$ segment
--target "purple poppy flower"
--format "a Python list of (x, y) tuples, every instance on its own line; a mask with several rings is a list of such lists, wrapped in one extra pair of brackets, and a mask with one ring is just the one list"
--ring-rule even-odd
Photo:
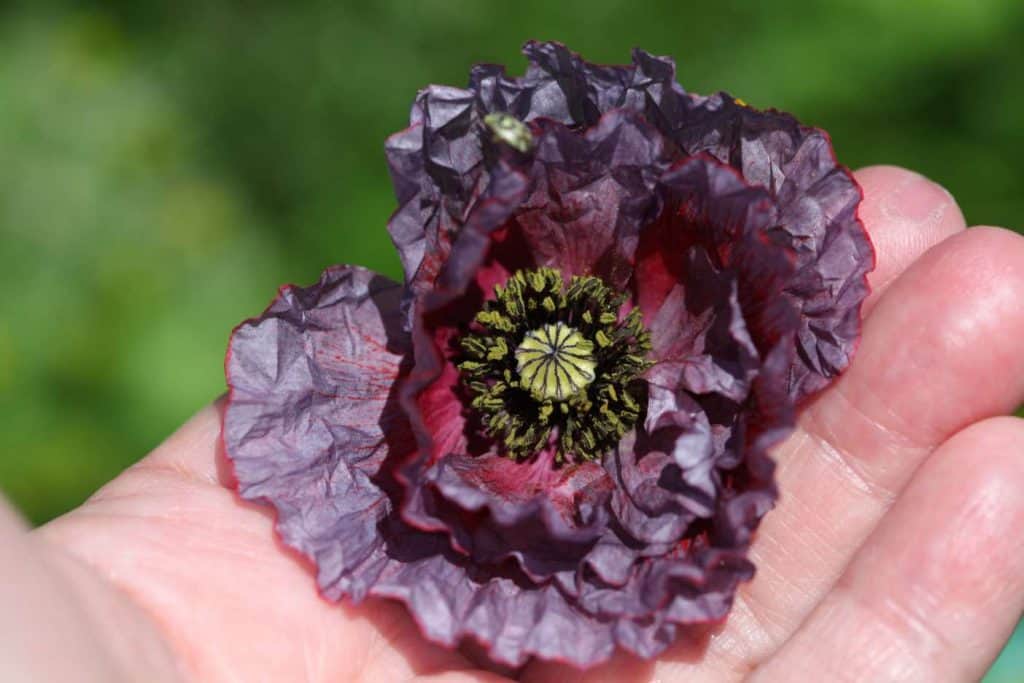
[(403, 286), (355, 266), (332, 266), (311, 288), (284, 287), (264, 314), (237, 327), (230, 342), (225, 442), (242, 497), (274, 506), (282, 540), (313, 560), (321, 592), (330, 599), (384, 597), (402, 600), (428, 639), (450, 647), (472, 638), (497, 662), (517, 667), (532, 656), (587, 667), (609, 658), (617, 647), (651, 658), (669, 646), (682, 626), (724, 619), (738, 585), (755, 572), (746, 555), (755, 527), (777, 497), (768, 450), (793, 428), (795, 409), (846, 367), (857, 341), (873, 250), (856, 214), (861, 192), (847, 170), (837, 165), (827, 135), (777, 111), (757, 111), (724, 94), (694, 97), (676, 85), (673, 61), (636, 50), (632, 66), (592, 66), (557, 43), (528, 43), (526, 76), (510, 79), (499, 66), (475, 66), (467, 89), (432, 86), (418, 94), (409, 128), (389, 138), (386, 148), (399, 205), (388, 226), (406, 272)]

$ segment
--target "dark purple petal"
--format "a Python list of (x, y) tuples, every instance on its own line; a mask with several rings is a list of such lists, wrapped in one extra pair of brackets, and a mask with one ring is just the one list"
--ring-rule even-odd
[[(487, 132), (481, 121), (490, 112), (509, 112), (521, 120), (547, 119), (569, 126), (586, 128), (597, 124), (603, 114), (623, 106), (643, 112), (651, 90), (664, 95), (659, 102), (665, 108), (669, 96), (683, 97), (683, 91), (674, 81), (674, 66), (670, 60), (643, 54), (636, 67), (607, 67), (588, 64), (559, 44), (530, 42), (523, 48), (531, 62), (526, 77), (510, 80), (500, 66), (482, 65), (473, 68), (468, 89), (432, 85), (421, 92), (413, 105), (409, 129), (389, 138), (386, 151), (399, 207), (389, 223), (389, 231), (401, 254), (407, 282), (412, 282), (424, 259), (450, 233), (458, 231), (487, 174)], [(636, 140), (642, 147), (661, 146), (661, 137), (641, 134)], [(580, 144), (564, 134), (557, 144)], [(650, 100), (652, 114), (660, 112)], [(587, 160), (577, 154), (577, 164)], [(547, 163), (558, 162), (548, 154)]]
[[(612, 502), (625, 529), (646, 542), (668, 542), (679, 538), (690, 520), (712, 516), (724, 473), (742, 464), (736, 455), (747, 452), (748, 422), (783, 431), (792, 427), (792, 411), (776, 407), (769, 418), (758, 417), (764, 410), (756, 401), (754, 386), (763, 365), (762, 353), (778, 361), (792, 355), (792, 337), (797, 317), (781, 294), (794, 269), (788, 252), (765, 237), (777, 214), (766, 191), (746, 185), (732, 170), (708, 159), (694, 158), (663, 176), (666, 212), (673, 214), (652, 224), (642, 235), (635, 276), (637, 298), (649, 319), (656, 365), (648, 372), (649, 397), (645, 422), (636, 443), (619, 449), (612, 469), (623, 483)], [(778, 396), (780, 406), (792, 403), (786, 396)]]
[(661, 178), (663, 215), (643, 231), (634, 274), (637, 299), (649, 320), (656, 364), (648, 373), (648, 403), (644, 423), (604, 460), (616, 486), (610, 503), (614, 521), (574, 574), (559, 574), (559, 585), (586, 612), (636, 619), (663, 609), (666, 620), (679, 623), (714, 620), (725, 615), (738, 582), (751, 577), (753, 567), (743, 558), (753, 530), (776, 497), (766, 450), (793, 426), (793, 401), (786, 390), (785, 372), (792, 360), (797, 316), (782, 293), (794, 270), (792, 254), (767, 237), (777, 212), (766, 190), (747, 186), (733, 170), (707, 158), (694, 158), (675, 167)]
[(388, 456), (403, 456), (415, 447), (404, 416), (396, 401), (395, 382), (405, 371), (409, 343), (398, 314), (401, 287), (363, 268), (336, 267), (326, 270), (319, 282), (309, 288), (283, 287), (275, 300), (260, 317), (241, 324), (232, 335), (226, 367), (230, 396), (224, 422), (224, 446), (233, 463), (240, 494), (248, 500), (262, 500), (276, 508), (281, 539), (317, 563), (322, 589), (361, 597), (368, 589), (360, 569), (384, 544), (377, 527), (390, 511), (390, 502), (374, 478)]
[[(691, 96), (689, 107), (668, 126), (658, 125), (688, 154), (707, 152), (740, 171), (746, 182), (767, 188), (779, 205), (778, 225), (773, 237), (790, 247), (797, 256), (797, 271), (785, 292), (801, 314), (797, 359), (791, 368), (790, 389), (799, 401), (815, 393), (848, 366), (860, 332), (860, 307), (869, 292), (865, 276), (874, 266), (874, 251), (856, 211), (863, 194), (848, 170), (837, 162), (826, 132), (803, 126), (791, 115), (772, 110), (760, 111), (738, 103), (725, 93), (704, 97)], [(666, 106), (676, 112), (678, 104), (674, 99)], [(666, 115), (653, 120), (670, 120)]]
[(729, 611), (737, 585), (753, 577), (753, 565), (738, 552), (724, 552), (709, 550), (691, 551), (684, 557), (661, 557), (648, 560), (635, 565), (636, 570), (623, 586), (603, 585), (596, 581), (588, 582), (575, 598), (580, 608), (592, 615), (609, 615), (634, 621), (660, 614), (668, 623), (679, 624), (709, 623), (723, 618)]
[(494, 574), (476, 567), (449, 551), (424, 548), (419, 536), (390, 533), (389, 537), (410, 543), (408, 551), (400, 549), (383, 564), (373, 594), (403, 600), (426, 637), (452, 648), (467, 636), (482, 644), (493, 661), (512, 667), (522, 666), (530, 656), (569, 663), (580, 668), (593, 666), (608, 659), (618, 646), (645, 657), (654, 656), (665, 649), (675, 636), (675, 627), (655, 619), (628, 623), (583, 613), (552, 584), (536, 585), (514, 573)]
[[(553, 469), (549, 459), (538, 458), (536, 463), (522, 464), (498, 455), (471, 456), (450, 454), (437, 461), (423, 476), (425, 511), (433, 518), (441, 518), (456, 547), (478, 563), (495, 565), (513, 557), (532, 581), (542, 582), (556, 572), (575, 568), (601, 533), (607, 521), (606, 503), (614, 486), (601, 465), (586, 463)], [(422, 519), (422, 511), (407, 510), (406, 518)]]
[[(533, 585), (525, 576), (476, 565), (453, 552), (446, 535), (424, 533), (402, 523), (388, 494), (386, 463), (414, 448), (403, 413), (396, 407), (395, 382), (404, 373), (409, 343), (399, 315), (400, 287), (368, 271), (349, 267), (329, 268), (318, 283), (308, 288), (285, 287), (261, 317), (241, 324), (232, 335), (227, 366), (230, 394), (224, 425), (225, 448), (234, 465), (239, 492), (246, 499), (266, 502), (276, 509), (281, 540), (316, 562), (321, 593), (334, 600), (347, 596), (357, 602), (375, 595), (403, 600), (429, 639), (453, 647), (467, 636), (486, 644), (494, 660), (518, 667), (531, 655), (587, 666), (608, 658), (619, 641), (615, 621), (581, 615), (554, 586)], [(569, 500), (588, 501), (591, 516), (599, 515), (605, 476), (597, 466), (556, 473), (554, 504), (540, 507), (554, 515), (571, 537), (570, 520), (563, 519)], [(674, 636), (672, 628), (628, 627), (623, 645), (648, 653), (662, 650)], [(439, 477), (439, 485), (453, 485), (450, 477)]]
[(616, 287), (625, 288), (632, 274), (632, 263), (641, 229), (656, 215), (657, 205), (653, 190), (658, 177), (671, 161), (664, 148), (662, 138), (641, 117), (614, 110), (580, 136), (562, 125), (544, 121), (537, 123), (538, 142), (531, 174), (534, 189), (514, 215), (515, 227), (533, 256), (536, 265), (558, 268), (566, 275), (595, 275)]
[(502, 66), (480, 65), (471, 70), (469, 90), (476, 94), (478, 107), (487, 112), (506, 111), (525, 121), (546, 117), (570, 127), (585, 128), (595, 125), (603, 114), (613, 109), (626, 108), (643, 114), (654, 125), (660, 124), (651, 117), (675, 113), (670, 109), (673, 103), (681, 110), (687, 95), (675, 81), (675, 66), (671, 59), (654, 56), (639, 50), (634, 51), (634, 65), (608, 66), (588, 63), (559, 43), (530, 41), (522, 48), (529, 62), (526, 74), (521, 78), (508, 78)]
[[(400, 477), (407, 489), (402, 510), (406, 521), (419, 529), (450, 532), (456, 549), (490, 559), (498, 552), (477, 543), (471, 551), (472, 537), (510, 541), (504, 554), (518, 559), (522, 568), (537, 578), (566, 563), (575, 563), (584, 550), (582, 541), (555, 544), (554, 557), (533, 557), (535, 551), (552, 552), (527, 539), (524, 529), (537, 525), (555, 533), (550, 523), (537, 518), (545, 507), (510, 495), (515, 486), (481, 488), (490, 503), (468, 503), (472, 498), (460, 487), (438, 485), (439, 468), (464, 456), (486, 456), (493, 447), (481, 437), (469, 411), (454, 363), (458, 351), (455, 344), (485, 300), (493, 297), (493, 288), (520, 267), (553, 266), (569, 274), (597, 274), (621, 288), (628, 287), (640, 231), (652, 219), (659, 204), (654, 190), (661, 172), (669, 167), (655, 131), (635, 115), (612, 111), (582, 137), (551, 121), (537, 124), (537, 149), (532, 159), (521, 159), (516, 169), (502, 165), (490, 176), (493, 184), (508, 176), (528, 191), (499, 193), (500, 201), (485, 194), (471, 210), (458, 237), (423, 261), (410, 284), (413, 292), (424, 292), (415, 302), (412, 325), (416, 361), (403, 399), (419, 442), (418, 454), (402, 467)], [(457, 509), (475, 512), (485, 506), (490, 512), (470, 518), (475, 532), (469, 534)], [(510, 506), (519, 511), (500, 513)]]
[[(635, 49), (631, 66), (590, 65), (561, 44), (529, 42), (523, 47), (530, 64), (524, 77), (510, 79), (501, 67), (486, 65), (473, 68), (468, 89), (430, 87), (419, 96), (412, 115), (425, 161), (410, 161), (410, 145), (404, 134), (395, 138), (387, 150), (401, 206), (388, 228), (403, 254), (407, 278), (411, 279), (436, 233), (456, 229), (483, 171), (477, 154), (462, 149), (479, 149), (480, 119), (491, 111), (507, 111), (525, 121), (547, 118), (581, 130), (596, 125), (605, 113), (619, 109), (635, 111), (676, 146), (675, 154), (690, 155), (706, 152), (737, 169), (749, 184), (765, 187), (779, 204), (777, 238), (796, 252), (798, 268), (786, 292), (802, 316), (797, 353), (789, 378), (792, 393), (801, 400), (815, 393), (847, 366), (860, 331), (860, 306), (868, 292), (865, 275), (873, 266), (873, 248), (855, 211), (862, 194), (850, 172), (837, 163), (826, 132), (801, 125), (787, 113), (754, 110), (723, 93), (705, 97), (688, 94), (675, 81), (674, 61)], [(420, 189), (415, 198), (406, 200), (413, 185)]]
[[(725, 95), (690, 96), (676, 83), (674, 62), (636, 50), (632, 66), (593, 66), (557, 43), (529, 43), (524, 48), (530, 66), (520, 79), (491, 64), (473, 68), (468, 89), (430, 86), (415, 99), (409, 128), (391, 137), (385, 147), (399, 205), (387, 226), (406, 270), (404, 289), (358, 268), (334, 267), (309, 289), (287, 287), (261, 317), (241, 325), (232, 336), (227, 367), (230, 395), (223, 434), (242, 496), (275, 506), (282, 540), (316, 561), (322, 593), (332, 599), (380, 596), (403, 601), (428, 639), (450, 647), (472, 638), (494, 661), (517, 668), (531, 656), (591, 667), (621, 648), (648, 659), (666, 649), (682, 626), (724, 619), (739, 583), (754, 574), (746, 554), (759, 521), (775, 502), (774, 465), (767, 451), (793, 429), (795, 407), (846, 367), (856, 342), (873, 250), (856, 215), (860, 192), (849, 173), (837, 164), (826, 135), (776, 111), (755, 111)], [(598, 278), (628, 296), (618, 315), (638, 309), (650, 334), (652, 368), (622, 385), (645, 405), (637, 424), (598, 462), (558, 461), (552, 446), (514, 461), (483, 427), (456, 366), (473, 317), (513, 273), (542, 266)], [(490, 113), (507, 112), (529, 127), (530, 136), (510, 121)]]
[[(746, 183), (766, 187), (779, 204), (779, 237), (797, 253), (798, 272), (786, 291), (801, 313), (797, 360), (792, 367), (791, 390), (800, 400), (821, 389), (848, 364), (860, 331), (860, 306), (869, 291), (865, 277), (874, 265), (873, 248), (856, 212), (862, 193), (849, 171), (837, 162), (826, 132), (801, 125), (793, 116), (773, 110), (758, 111), (721, 92), (707, 97), (686, 94), (675, 82), (674, 62), (636, 49), (632, 66), (608, 67), (590, 65), (557, 43), (528, 43), (524, 50), (532, 65), (521, 82), (520, 100), (557, 101), (556, 119), (585, 126), (592, 125), (603, 113), (620, 107), (640, 112), (687, 155), (707, 152), (740, 171)], [(531, 105), (529, 115), (540, 107)]]

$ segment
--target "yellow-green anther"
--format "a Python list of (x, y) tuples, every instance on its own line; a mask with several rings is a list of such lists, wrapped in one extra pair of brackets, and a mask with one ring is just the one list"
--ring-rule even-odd
[(508, 348), (504, 338), (498, 338), (495, 343), (490, 349), (487, 354), (487, 360), (499, 360), (505, 357), (508, 352)]
[(533, 287), (537, 292), (543, 292), (547, 283), (543, 271), (531, 271), (530, 281)]
[(577, 330), (559, 322), (540, 327), (525, 334), (515, 353), (521, 385), (538, 398), (564, 401), (579, 393), (594, 381), (596, 364), (593, 355), (593, 343), (583, 337)]
[(482, 414), (484, 430), (502, 444), (505, 454), (515, 460), (528, 459), (547, 446), (556, 447), (556, 462), (594, 460), (603, 456), (639, 418), (642, 412), (637, 397), (640, 376), (652, 364), (645, 358), (650, 349), (650, 337), (636, 308), (620, 319), (625, 297), (594, 276), (572, 276), (567, 282), (556, 268), (517, 271), (494, 290), (494, 298), (485, 302), (467, 334), (460, 340), (463, 356), (459, 365), (474, 408)]

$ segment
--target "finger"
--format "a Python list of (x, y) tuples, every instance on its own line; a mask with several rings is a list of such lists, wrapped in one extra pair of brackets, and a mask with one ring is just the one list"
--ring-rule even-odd
[[(0, 497), (0, 542), (3, 548), (0, 559), (0, 633), (4, 634), (4, 645), (0, 647), (0, 671), (13, 680), (70, 680), (78, 674), (97, 679), (115, 676), (118, 667), (94, 636), (86, 618), (53, 571), (41, 559), (27, 534), (26, 527), (4, 500)], [(62, 643), (61, 657), (53, 657), (52, 645)]]
[[(848, 461), (868, 484), (892, 492), (899, 488), (916, 464), (911, 454), (934, 447), (970, 423), (1014, 410), (1024, 394), (1024, 363), (1017, 341), (1024, 330), (1024, 308), (1019, 305), (1024, 292), (1024, 238), (1004, 229), (979, 227), (955, 236), (934, 247), (896, 281), (866, 323), (864, 337), (853, 367), (824, 395), (805, 412), (803, 424), (811, 434), (856, 457)], [(897, 449), (891, 456), (886, 450)]]
[(858, 553), (840, 581), (781, 650), (754, 675), (754, 681), (791, 681), (795, 672), (813, 680), (903, 680), (952, 681), (979, 680), (1009, 636), (1024, 607), (1024, 542), (1019, 533), (1024, 517), (1024, 420), (1006, 417), (981, 422), (953, 437), (926, 463), (884, 521)]
[(1017, 347), (1024, 330), (1024, 239), (1007, 231), (977, 228), (957, 235), (937, 245), (894, 282), (866, 323), (862, 345), (848, 373), (806, 410), (797, 433), (776, 451), (781, 502), (763, 522), (750, 554), (759, 571), (752, 582), (742, 586), (725, 629), (708, 644), (709, 661), (726, 660), (736, 676), (768, 656), (790, 635), (830, 587), (924, 459), (948, 437), (979, 419), (1011, 412), (1024, 397), (1024, 358)]
[(412, 680), (418, 675), (451, 670), (472, 672), (475, 668), (458, 653), (427, 643), (403, 607), (392, 601), (371, 600), (357, 607), (329, 602), (317, 592), (314, 573), (308, 562), (275, 540), (273, 515), (264, 507), (243, 502), (217, 479), (215, 463), (221, 460), (219, 410), (212, 405), (197, 414), (153, 453), (104, 487), (83, 506), (39, 529), (37, 535), (93, 570), (146, 613), (156, 615), (169, 647), (196, 680)]
[(177, 680), (176, 669), (153, 624), (147, 617), (87, 569), (31, 534), (0, 495), (0, 580), (0, 631), (4, 636), (0, 649), (0, 671), (5, 681), (40, 680), (137, 680), (164, 681)]
[(222, 457), (218, 446), (221, 436), (222, 418), (227, 396), (223, 395), (213, 403), (202, 409), (135, 466), (134, 468), (167, 470), (200, 483), (230, 483), (233, 477), (229, 462)]
[(867, 228), (876, 251), (877, 260), (875, 269), (868, 275), (872, 293), (864, 305), (864, 313), (873, 308), (880, 296), (897, 277), (922, 254), (934, 245), (966, 228), (964, 217), (955, 200), (944, 188), (920, 174), (894, 166), (872, 166), (858, 170), (854, 175), (865, 195), (857, 213)]

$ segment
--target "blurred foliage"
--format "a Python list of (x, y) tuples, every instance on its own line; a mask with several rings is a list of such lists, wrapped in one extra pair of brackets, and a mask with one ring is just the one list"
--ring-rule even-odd
[(337, 262), (361, 263), (395, 277), (400, 271), (383, 227), (394, 205), (381, 147), (385, 136), (403, 127), (416, 89), (430, 82), (462, 85), (472, 62), (499, 62), (520, 74), (519, 45), (529, 37), (560, 39), (596, 62), (627, 62), (632, 45), (677, 57), (680, 81), (692, 92), (727, 90), (756, 106), (775, 106), (830, 131), (840, 158), (851, 167), (885, 162), (915, 168), (946, 186), (959, 199), (969, 222), (1021, 227), (1024, 210), (1024, 95), (1024, 5), (1018, 0), (851, 0), (814, 4), (791, 0), (762, 4), (733, 0), (695, 4), (609, 0), (501, 3), (405, 1), (278, 3), (123, 0), (116, 2), (39, 2), (0, 9), (0, 313), (0, 427), (5, 455), (0, 461), (0, 485), (35, 523), (73, 507), (224, 389), (222, 354), (231, 326), (262, 309), (281, 281), (312, 282), (324, 266)]

